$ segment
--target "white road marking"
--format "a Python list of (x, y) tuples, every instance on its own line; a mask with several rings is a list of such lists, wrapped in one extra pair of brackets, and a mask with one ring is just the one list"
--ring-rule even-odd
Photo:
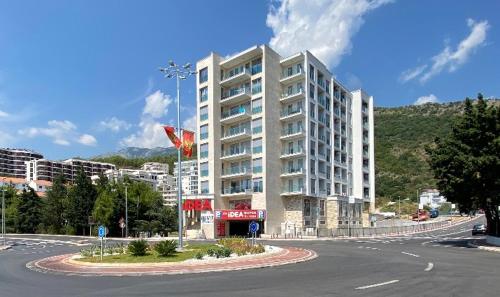
[(432, 270), (434, 266), (435, 265), (431, 262), (429, 262), (427, 268), (423, 271), (426, 271), (427, 272)]
[(357, 290), (362, 290), (377, 287), (382, 286), (399, 282), (399, 280), (390, 280), (392, 281), (382, 282), (384, 283), (379, 283), (371, 285), (363, 286), (355, 288)]
[(417, 257), (417, 258), (421, 256), (414, 254), (406, 252), (400, 252), (403, 254), (415, 257)]

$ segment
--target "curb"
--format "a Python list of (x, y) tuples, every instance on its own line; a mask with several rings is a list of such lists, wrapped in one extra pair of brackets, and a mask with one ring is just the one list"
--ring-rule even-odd
[(473, 242), (468, 242), (467, 245), (472, 248), (475, 248), (491, 252), (500, 253), (500, 248), (498, 247), (489, 246), (481, 245), (476, 244), (476, 242), (472, 243)]
[(13, 246), (9, 245), (4, 245), (6, 246), (0, 246), (0, 251), (5, 250), (7, 250), (11, 248)]

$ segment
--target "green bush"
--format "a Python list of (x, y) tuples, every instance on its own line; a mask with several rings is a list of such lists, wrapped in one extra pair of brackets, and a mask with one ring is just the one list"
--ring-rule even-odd
[(115, 245), (113, 249), (115, 254), (121, 255), (122, 254), (125, 252), (125, 247), (123, 243), (119, 243)]
[(208, 248), (206, 252), (208, 256), (213, 257), (216, 255), (216, 249), (212, 248)]
[(165, 257), (174, 255), (176, 251), (177, 243), (175, 240), (167, 240), (159, 242), (154, 246), (155, 251), (160, 255), (160, 256)]
[(195, 258), (199, 260), (202, 260), (204, 256), (203, 252), (200, 251), (195, 254)]
[(92, 257), (93, 255), (92, 250), (90, 249), (81, 249), (80, 251), (80, 255), (83, 257)]
[(216, 249), (215, 254), (216, 258), (225, 258), (230, 257), (231, 253), (232, 253), (231, 249), (225, 247), (221, 247), (221, 248)]
[(256, 254), (263, 253), (265, 252), (265, 249), (263, 245), (259, 244), (252, 246), (250, 250), (251, 255), (252, 254)]
[(145, 256), (148, 248), (148, 244), (145, 240), (141, 239), (142, 240), (135, 240), (130, 242), (128, 246), (128, 252), (133, 256)]

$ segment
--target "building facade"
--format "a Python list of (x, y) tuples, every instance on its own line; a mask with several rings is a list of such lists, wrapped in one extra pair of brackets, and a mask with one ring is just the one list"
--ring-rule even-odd
[(423, 210), (424, 206), (428, 206), (431, 208), (436, 208), (436, 209), (440, 207), (445, 203), (447, 202), (446, 198), (440, 194), (439, 190), (435, 189), (427, 189), (423, 190), (419, 197), (419, 208)]
[(27, 181), (36, 180), (52, 181), (57, 176), (62, 174), (67, 182), (73, 182), (80, 168), (83, 168), (85, 174), (89, 177), (103, 173), (107, 170), (112, 169), (116, 169), (115, 165), (107, 163), (98, 162), (75, 159), (69, 159), (61, 162), (57, 161), (51, 161), (44, 159), (35, 159), (37, 160), (25, 161), (25, 169), (26, 173), (25, 178)]
[(43, 159), (43, 155), (33, 151), (25, 149), (0, 148), (0, 176), (11, 177), (25, 179), (26, 177), (26, 167), (25, 162), (34, 160)]
[[(199, 194), (198, 187), (198, 162), (195, 158), (194, 160), (190, 160), (182, 161), (181, 166), (181, 173), (182, 191), (183, 195), (187, 195), (189, 196)], [(172, 185), (168, 194), (166, 200), (169, 205), (176, 205), (178, 200), (177, 196), (178, 194), (177, 190), (178, 168), (178, 163), (174, 162), (173, 178)], [(207, 194), (205, 193), (199, 193), (202, 194)]]
[[(304, 233), (351, 224), (362, 224), (363, 203), (374, 204), (373, 161), (373, 98), (360, 91), (351, 93), (335, 79), (324, 64), (307, 51), (284, 58), (268, 47), (264, 45), (254, 47), (225, 59), (214, 52), (197, 63), (197, 91), (199, 192), (213, 194), (214, 222), (215, 236), (244, 235), (248, 233), (248, 221), (255, 219), (260, 222), (260, 232), (267, 234), (281, 234), (285, 232)], [(356, 151), (367, 149), (367, 157), (354, 156)], [(359, 120), (367, 120), (364, 126)]]

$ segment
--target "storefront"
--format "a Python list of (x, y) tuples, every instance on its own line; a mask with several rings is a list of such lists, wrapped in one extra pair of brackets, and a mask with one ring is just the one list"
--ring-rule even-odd
[(238, 209), (230, 209), (228, 210), (215, 210), (214, 215), (215, 224), (216, 228), (216, 233), (217, 237), (241, 236), (250, 237), (249, 229), (249, 225), (252, 220), (258, 223), (260, 228), (257, 234), (258, 235), (265, 232), (264, 227), (264, 222), (266, 218), (266, 210)]
[(188, 238), (214, 238), (214, 225), (213, 202), (213, 196), (207, 195), (190, 195), (188, 196), (184, 196), (182, 208), (184, 221), (185, 235)]

